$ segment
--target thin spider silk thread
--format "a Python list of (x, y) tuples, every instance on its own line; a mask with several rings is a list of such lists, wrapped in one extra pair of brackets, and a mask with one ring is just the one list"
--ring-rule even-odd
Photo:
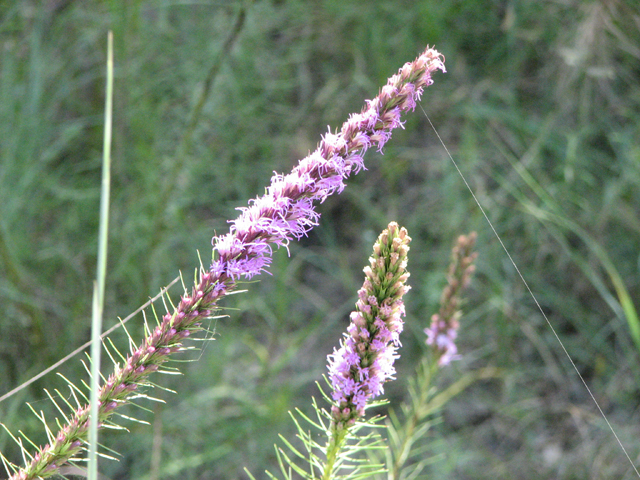
[(475, 194), (436, 129), (423, 107), (419, 105), (422, 111), (454, 166), (473, 198), (507, 256), (539, 310), (575, 371), (597, 408), (636, 474), (640, 479), (640, 473), (631, 459), (628, 453), (602, 409), (573, 360), (541, 306), (528, 284), (493, 225)]

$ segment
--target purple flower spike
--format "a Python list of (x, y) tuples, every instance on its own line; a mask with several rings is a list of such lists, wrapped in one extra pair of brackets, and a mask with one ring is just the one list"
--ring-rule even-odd
[(271, 244), (286, 247), (291, 240), (303, 237), (318, 223), (319, 215), (314, 209), (314, 201), (322, 202), (331, 194), (340, 192), (345, 188), (344, 180), (354, 173), (364, 169), (363, 157), (368, 148), (375, 146), (380, 152), (391, 136), (392, 129), (404, 126), (401, 117), (403, 113), (414, 110), (424, 88), (432, 83), (431, 74), (437, 70), (445, 71), (443, 57), (435, 50), (429, 48), (413, 62), (405, 64), (396, 75), (392, 76), (376, 98), (367, 101), (361, 113), (352, 115), (338, 133), (326, 132), (315, 151), (305, 158), (287, 175), (274, 175), (265, 195), (251, 201), (249, 206), (241, 208), (242, 214), (232, 222), (228, 235), (213, 237), (214, 260), (210, 270), (220, 281), (233, 283), (242, 278), (248, 279), (266, 270), (271, 261)]
[(370, 266), (365, 268), (365, 281), (358, 293), (359, 299), (356, 305), (356, 310), (351, 315), (351, 322), (339, 348), (328, 356), (329, 377), (333, 391), (332, 396), (335, 402), (332, 412), (333, 426), (338, 432), (352, 424), (355, 419), (364, 415), (365, 406), (367, 402), (383, 393), (383, 384), (395, 376), (394, 362), (397, 357), (397, 349), (400, 345), (399, 335), (403, 328), (404, 306), (402, 296), (411, 288), (404, 283), (410, 275), (406, 269), (410, 238), (405, 229), (392, 222), (382, 233), (374, 246), (374, 252), (370, 259)]
[(459, 308), (461, 291), (467, 287), (475, 268), (474, 262), (477, 257), (477, 252), (472, 252), (477, 237), (477, 233), (473, 232), (467, 236), (461, 235), (452, 250), (452, 259), (448, 273), (448, 284), (443, 291), (441, 299), (441, 306), (440, 311), (432, 316), (430, 327), (424, 330), (427, 336), (426, 344), (431, 346), (440, 366), (448, 365), (451, 361), (459, 359), (457, 348), (454, 342), (457, 337), (461, 312)]

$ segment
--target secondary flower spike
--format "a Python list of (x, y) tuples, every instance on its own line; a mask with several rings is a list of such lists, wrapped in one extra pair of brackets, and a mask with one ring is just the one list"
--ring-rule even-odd
[(365, 279), (362, 287), (358, 292), (359, 299), (355, 311), (351, 313), (351, 322), (339, 349), (329, 356), (329, 377), (333, 391), (332, 396), (336, 403), (332, 409), (333, 427), (341, 431), (363, 414), (367, 402), (383, 393), (383, 383), (394, 378), (395, 370), (393, 364), (398, 355), (395, 353), (400, 345), (399, 336), (403, 328), (403, 317), (405, 313), (403, 295), (411, 288), (405, 284), (409, 274), (406, 270), (410, 239), (405, 228), (399, 228), (398, 223), (392, 222), (381, 234), (374, 246), (369, 266), (364, 269)]
[(462, 292), (468, 285), (475, 268), (474, 262), (478, 254), (472, 251), (477, 237), (477, 233), (473, 232), (466, 236), (459, 236), (455, 245), (452, 250), (452, 258), (447, 277), (448, 285), (444, 288), (441, 299), (441, 307), (438, 313), (432, 316), (430, 327), (424, 330), (427, 335), (426, 344), (432, 347), (440, 366), (448, 365), (452, 360), (458, 359), (457, 348), (454, 342), (457, 336), (457, 331), (459, 327), (460, 307), (460, 296)]
[(272, 244), (286, 247), (291, 239), (299, 239), (318, 223), (319, 214), (314, 210), (314, 201), (322, 201), (335, 192), (339, 193), (345, 188), (344, 179), (364, 168), (363, 155), (373, 145), (380, 152), (389, 139), (393, 129), (403, 125), (400, 114), (413, 110), (424, 88), (432, 83), (431, 74), (437, 70), (445, 71), (443, 57), (436, 50), (428, 48), (414, 61), (406, 64), (392, 77), (373, 100), (367, 100), (361, 113), (351, 115), (338, 133), (326, 132), (316, 150), (304, 159), (287, 175), (274, 175), (265, 195), (251, 201), (249, 206), (241, 208), (242, 214), (232, 222), (229, 233), (223, 236), (214, 237), (214, 258), (211, 268), (212, 273), (221, 282), (219, 288), (223, 288), (222, 282), (234, 282), (243, 277), (248, 279), (264, 270), (271, 262)]

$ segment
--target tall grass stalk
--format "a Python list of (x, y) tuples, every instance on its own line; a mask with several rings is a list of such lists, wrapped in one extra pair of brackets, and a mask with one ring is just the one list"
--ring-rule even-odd
[(91, 336), (91, 350), (90, 409), (88, 440), (88, 480), (98, 480), (98, 458), (99, 400), (101, 353), (101, 339), (103, 318), (106, 275), (109, 220), (111, 157), (113, 100), (113, 72), (114, 68), (113, 49), (113, 33), (109, 30), (107, 45), (106, 82), (103, 155), (102, 170), (99, 237), (97, 261), (97, 279), (94, 287)]

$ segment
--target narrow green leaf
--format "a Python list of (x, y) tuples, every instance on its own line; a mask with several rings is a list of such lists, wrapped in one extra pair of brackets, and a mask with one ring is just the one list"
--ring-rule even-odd
[(91, 355), (92, 361), (90, 397), (90, 409), (88, 437), (89, 441), (88, 464), (88, 480), (98, 480), (98, 458), (97, 454), (98, 434), (99, 400), (101, 341), (104, 301), (109, 223), (111, 144), (113, 97), (113, 33), (108, 31), (106, 79), (105, 118), (100, 206), (99, 239), (96, 282), (94, 289), (92, 315), (92, 336)]

